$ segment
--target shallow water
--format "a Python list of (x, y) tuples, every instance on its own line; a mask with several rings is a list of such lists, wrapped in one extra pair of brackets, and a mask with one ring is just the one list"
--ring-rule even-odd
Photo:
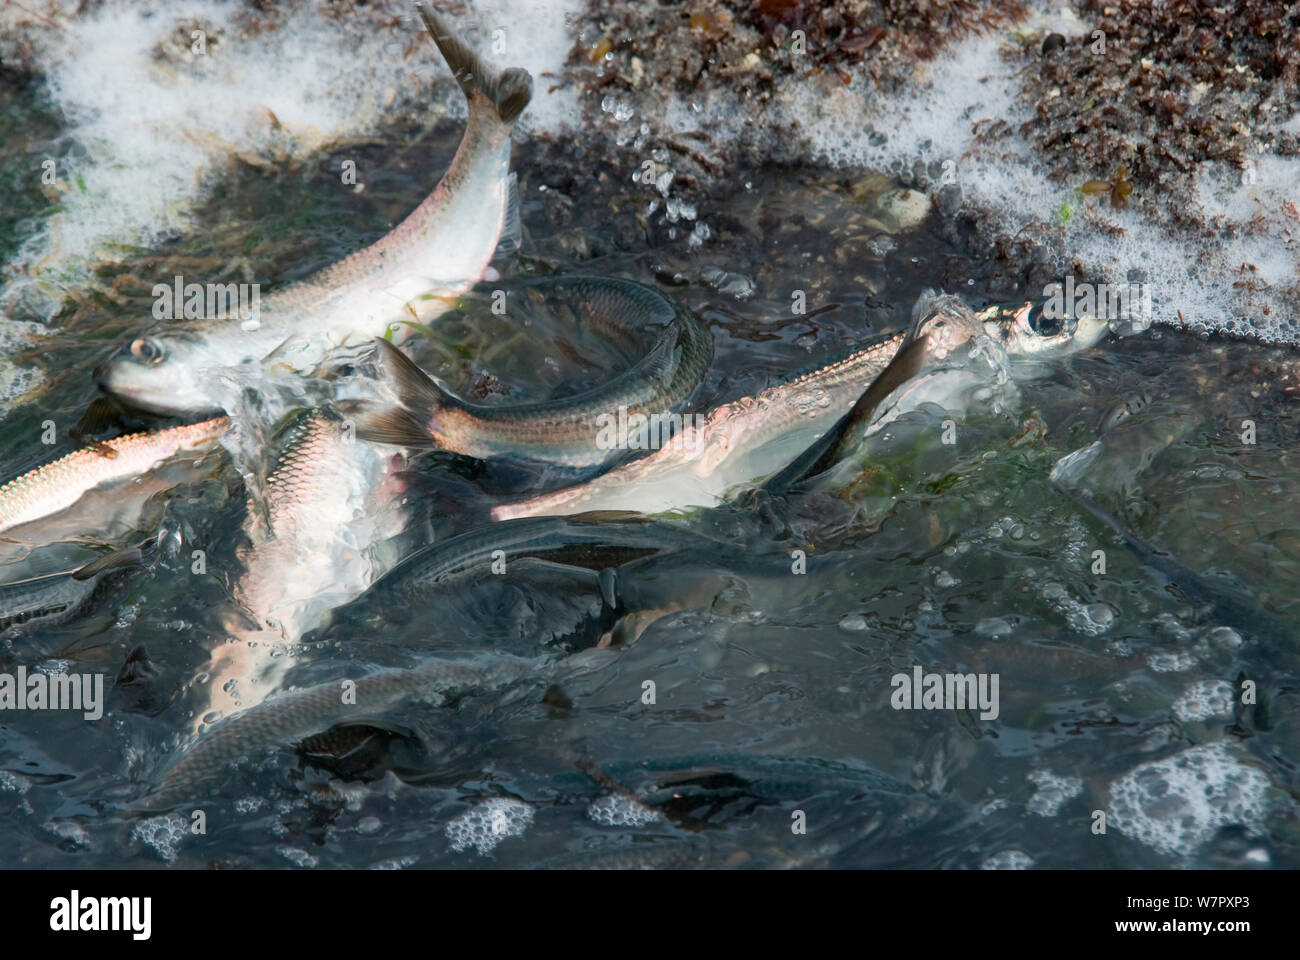
[[(440, 706), (406, 704), (347, 758), (308, 757), (288, 744), (204, 788), (205, 834), (191, 832), (190, 809), (145, 819), (122, 813), (192, 723), (205, 661), (224, 636), (245, 505), (239, 473), (223, 460), (151, 499), (138, 528), (161, 531), (158, 562), (77, 622), (4, 640), (0, 663), (117, 675), (129, 652), (144, 643), (155, 671), (113, 691), (101, 721), (61, 712), (4, 715), (0, 730), (0, 860), (10, 866), (518, 867), (523, 866), (1300, 867), (1295, 801), (1298, 575), (1295, 354), (1245, 342), (1203, 342), (1156, 329), (1035, 370), (1013, 412), (963, 421), (954, 446), (935, 444), (937, 418), (923, 412), (886, 431), (850, 488), (684, 514), (669, 522), (730, 544), (708, 549), (666, 529), (664, 555), (633, 563), (628, 580), (680, 603), (607, 666), (549, 689), (545, 680)], [(938, 234), (933, 219), (896, 234), (880, 200), (895, 185), (868, 172), (778, 167), (739, 171), (711, 217), (712, 240), (691, 249), (690, 226), (643, 213), (654, 193), (605, 181), (557, 148), (530, 142), (517, 151), (525, 237), (522, 253), (497, 265), (506, 277), (531, 272), (607, 274), (655, 284), (706, 320), (717, 345), (702, 404), (746, 396), (847, 345), (902, 328), (920, 291), (938, 285), (980, 306), (1018, 303), (1024, 284)], [(15, 404), (0, 429), (5, 478), (61, 452), (38, 442), (43, 420), (55, 420), (62, 441), (96, 395), (89, 372), (121, 338), (148, 328), (153, 279), (220, 269), (242, 257), (266, 285), (288, 282), (375, 238), (421, 199), (454, 151), (459, 125), (445, 122), (347, 150), (375, 170), (363, 195), (338, 190), (338, 153), (297, 171), (241, 168), (213, 194), (195, 234), (101, 271), (103, 288), (70, 307), (35, 358), (47, 383)], [(541, 625), (566, 619), (600, 591), (578, 570), (523, 568), (506, 581), (436, 598), (405, 625), (337, 632), (297, 650), (287, 682), (306, 685), (491, 645), (542, 654)], [(609, 374), (609, 353), (562, 330), (493, 324), (471, 297), (467, 314), (442, 317), (420, 358), (468, 397), (522, 399), (560, 395)], [(535, 478), (431, 457), (413, 465), (409, 548), (474, 528), (489, 506)], [(893, 709), (891, 677), (913, 671), (997, 674), (1000, 712)], [(1097, 442), (1095, 459), (1068, 479), (1188, 573), (1173, 582), (1048, 480), (1057, 461)], [(59, 545), (51, 565), (94, 557), (87, 545)], [(20, 235), (30, 208), (7, 210), (2, 238)], [(189, 550), (199, 543), (210, 557), (206, 574), (193, 574)], [(1243, 676), (1256, 685), (1255, 704), (1235, 703)], [(589, 646), (604, 628), (586, 625), (568, 643)], [(792, 572), (792, 544), (807, 549), (807, 573)], [(135, 525), (106, 539), (118, 547), (140, 537)], [(540, 187), (564, 183), (562, 213)], [(3, 89), (11, 110), (30, 111), (15, 88)], [(1255, 421), (1255, 443), (1242, 443), (1242, 420)], [(807, 313), (793, 312), (794, 291), (805, 292)]]

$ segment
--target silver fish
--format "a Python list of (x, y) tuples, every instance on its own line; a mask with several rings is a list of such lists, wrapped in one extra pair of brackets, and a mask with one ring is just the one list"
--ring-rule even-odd
[(203, 422), (146, 433), (136, 433), (96, 443), (34, 469), (0, 486), (0, 532), (8, 531), (61, 512), (71, 507), (90, 491), (137, 477), (147, 472), (159, 462), (183, 452), (210, 448), (229, 426), (228, 418), (218, 417)]
[(0, 637), (10, 636), (41, 627), (57, 626), (76, 619), (89, 611), (109, 592), (115, 589), (147, 564), (152, 553), (153, 540), (140, 545), (112, 552), (74, 569), (11, 582), (0, 585)]
[(509, 168), (512, 127), (532, 96), (532, 78), (517, 67), (498, 72), (487, 65), (432, 12), (421, 5), (419, 13), (468, 100), (466, 131), (451, 165), (435, 190), (399, 225), (375, 243), (304, 280), (260, 298), (260, 315), (241, 324), (238, 318), (179, 322), (136, 340), (94, 372), (100, 388), (140, 409), (169, 414), (225, 410), (230, 405), (222, 394), (222, 372), (270, 363), (298, 372), (313, 370), (330, 350), (344, 344), (363, 343), (410, 320), (425, 321), (449, 308), (446, 299), (464, 293), (483, 276), (509, 218), (517, 214)]
[[(588, 482), (493, 508), (492, 517), (498, 520), (573, 513), (588, 510), (638, 510), (648, 513), (718, 505), (736, 488), (774, 474), (812, 444), (850, 410), (863, 393), (894, 362), (907, 337), (902, 332), (878, 340), (759, 393), (720, 406), (707, 413), (702, 426), (691, 427), (648, 456), (620, 466)], [(1032, 326), (1029, 304), (1009, 316), (975, 315), (960, 304), (967, 323), (959, 328), (972, 337), (981, 333), (1015, 360), (1055, 358), (1095, 345), (1107, 331), (1105, 322), (1081, 321), (1072, 328), (1046, 333)], [(918, 304), (931, 302), (927, 294)]]
[(521, 681), (587, 672), (605, 661), (603, 657), (553, 661), (496, 655), (471, 659), (429, 661), (411, 669), (387, 669), (356, 678), (350, 690), (342, 679), (283, 694), (219, 723), (163, 767), (156, 785), (137, 804), (143, 810), (169, 809), (189, 799), (197, 799), (204, 782), (228, 769), (239, 757), (252, 757), (272, 747), (290, 745), (324, 731), (342, 721), (375, 716), (407, 701), (420, 700), (440, 703), (445, 695), (457, 691), (498, 689)]
[(689, 311), (649, 287), (625, 279), (576, 276), (533, 280), (525, 288), (538, 298), (548, 295), (571, 311), (577, 324), (598, 329), (613, 343), (633, 354), (638, 338), (644, 352), (630, 368), (598, 386), (569, 397), (532, 403), (490, 405), (470, 403), (451, 394), (383, 339), (377, 342), (381, 364), (397, 388), (399, 406), (359, 419), (358, 433), (368, 439), (413, 447), (432, 446), (483, 459), (500, 455), (576, 468), (606, 465), (628, 455), (624, 446), (616, 441), (614, 423), (641, 422), (657, 437), (683, 423), (679, 412), (689, 403), (710, 365), (714, 348), (709, 330)]
[(234, 627), (205, 669), (207, 698), (205, 707), (196, 711), (196, 730), (216, 715), (226, 715), (255, 705), (275, 689), (288, 665), (286, 648), (315, 626), (329, 610), (358, 596), (384, 570), (383, 543), (400, 532), (403, 520), (394, 463), (367, 444), (354, 438), (350, 422), (329, 408), (317, 408), (292, 416), (273, 442), (279, 454), (264, 484), (262, 503), (250, 499), (244, 529), (247, 544), (238, 552), (242, 571), (232, 593), (251, 621)]

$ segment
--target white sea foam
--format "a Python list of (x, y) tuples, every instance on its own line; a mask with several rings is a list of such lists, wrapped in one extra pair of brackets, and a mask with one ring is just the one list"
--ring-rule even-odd
[(1269, 778), (1256, 767), (1242, 762), (1222, 742), (1191, 748), (1161, 761), (1142, 764), (1111, 784), (1110, 823), (1121, 833), (1166, 855), (1191, 855), (1223, 826), (1242, 825), (1252, 832), (1259, 832), (1268, 807)]
[[(85, 283), (85, 265), (121, 244), (148, 246), (192, 228), (195, 209), (237, 152), (254, 160), (305, 160), (330, 145), (373, 132), (397, 116), (426, 116), (435, 110), (461, 114), (464, 105), (430, 44), (419, 42), (418, 23), (408, 11), (394, 24), (362, 13), (333, 19), (311, 4), (254, 16), (244, 4), (205, 0), (179, 0), (160, 8), (143, 0), (111, 0), (80, 17), (72, 0), (33, 0), (0, 14), (0, 52), (21, 45), (32, 67), (46, 75), (50, 104), (65, 117), (69, 145), (58, 159), (64, 210), (47, 218), (15, 259), (16, 276), (0, 294), (8, 308), (45, 320), (57, 309), (65, 290)], [(992, 213), (1009, 234), (1035, 223), (1048, 232), (1064, 233), (1066, 250), (1087, 269), (1120, 281), (1139, 270), (1150, 287), (1158, 319), (1213, 329), (1246, 330), (1273, 340), (1296, 341), (1293, 313), (1300, 262), (1293, 221), (1300, 161), (1261, 153), (1248, 183), (1235, 168), (1204, 164), (1194, 202), (1213, 224), (1237, 228), (1233, 238), (1188, 241), (1145, 217), (1140, 200), (1123, 212), (1096, 201), (1083, 204), (1065, 226), (1052, 218), (1073, 191), (1053, 181), (1017, 129), (1032, 109), (1019, 100), (1016, 68), (1000, 57), (1010, 33), (999, 31), (969, 38), (917, 69), (915, 82), (899, 95), (885, 96), (860, 79), (847, 87), (824, 76), (783, 84), (759, 128), (785, 123), (811, 143), (805, 159), (899, 171), (918, 161), (951, 162), (965, 199)], [(550, 91), (563, 78), (581, 6), (577, 0), (479, 0), (453, 22), (490, 61), (525, 66), (536, 79), (534, 100), (521, 123), (524, 132), (560, 132), (579, 123), (579, 83)], [(727, 89), (691, 101), (657, 90), (653, 116), (641, 109), (631, 123), (647, 122), (660, 131), (706, 130), (721, 148), (732, 138), (755, 139), (755, 126)], [(1025, 26), (1084, 35), (1088, 25), (1044, 2)], [(977, 145), (971, 129), (983, 121), (1007, 121), (1010, 132), (991, 147)], [(197, 22), (210, 32), (205, 56), (190, 53), (188, 30)], [(793, 139), (782, 134), (770, 146), (787, 149)], [(263, 28), (247, 29), (252, 15)], [(55, 27), (24, 11), (35, 10)]]
[(588, 819), (605, 826), (618, 826), (639, 827), (659, 821), (661, 817), (660, 813), (633, 798), (616, 794), (611, 794), (597, 799), (590, 804), (587, 810)]
[[(1121, 212), (1097, 202), (1074, 206), (1071, 186), (1055, 183), (1017, 128), (1032, 117), (1031, 109), (1019, 99), (1015, 67), (1000, 59), (1006, 35), (994, 34), (968, 39), (934, 62), (901, 98), (879, 98), (859, 86), (838, 88), (830, 97), (820, 90), (797, 86), (778, 113), (812, 140), (814, 156), (838, 165), (862, 165), (885, 170), (911, 169), (918, 158), (929, 163), (949, 161), (965, 199), (989, 211), (1009, 235), (1031, 226), (1064, 235), (1069, 255), (1113, 282), (1126, 282), (1132, 272), (1150, 285), (1156, 320), (1204, 329), (1226, 329), (1280, 341), (1297, 342), (1293, 311), (1300, 271), (1300, 244), (1294, 239), (1297, 186), (1300, 182), (1300, 159), (1260, 156), (1251, 183), (1243, 182), (1242, 171), (1225, 164), (1203, 164), (1196, 185), (1197, 201), (1209, 222), (1239, 230), (1235, 239), (1178, 237), (1145, 216), (1140, 202)], [(1009, 132), (992, 147), (975, 143), (973, 127), (1006, 120)], [(1249, 295), (1233, 283), (1254, 277), (1270, 285)], [(1054, 222), (1055, 213), (1066, 202), (1074, 209), (1068, 226)]]
[[(1156, 320), (1200, 330), (1227, 330), (1279, 342), (1300, 342), (1294, 307), (1300, 296), (1300, 251), (1296, 207), (1300, 199), (1300, 159), (1261, 154), (1248, 173), (1226, 163), (1202, 163), (1198, 169), (1193, 205), (1214, 231), (1205, 238), (1174, 233), (1144, 212), (1142, 196), (1122, 212), (1094, 199), (1077, 204), (1073, 187), (1049, 180), (1049, 170), (1018, 130), (1033, 118), (1033, 108), (1019, 98), (1018, 66), (1000, 56), (1011, 40), (1008, 31), (995, 31), (957, 43), (932, 62), (917, 66), (914, 81), (899, 95), (887, 96), (859, 77), (848, 87), (826, 76), (785, 83), (777, 92), (763, 124), (757, 124), (724, 91), (667, 100), (651, 122), (666, 131), (705, 130), (719, 146), (737, 138), (763, 146), (755, 126), (790, 131), (808, 142), (804, 158), (841, 167), (867, 167), (894, 173), (910, 172), (918, 161), (940, 168), (947, 160), (965, 201), (988, 214), (1003, 232), (1062, 237), (1068, 257), (1110, 282), (1147, 282)], [(1077, 37), (1090, 29), (1071, 14), (1053, 11), (1043, 8), (1016, 29), (1045, 29)], [(989, 143), (977, 143), (975, 128), (1005, 122), (1005, 132)], [(793, 139), (785, 131), (769, 145), (774, 149), (788, 149)], [(1067, 225), (1056, 214), (1067, 203), (1072, 211)]]
[(1232, 717), (1234, 703), (1234, 689), (1226, 680), (1202, 680), (1197, 682), (1172, 704), (1174, 716), (1182, 722), (1206, 721), (1216, 717)]
[(1057, 776), (1046, 770), (1035, 770), (1028, 775), (1028, 779), (1036, 785), (1036, 791), (1026, 803), (1026, 809), (1030, 812), (1043, 817), (1055, 817), (1065, 804), (1082, 793), (1083, 783), (1082, 778), (1066, 776)]

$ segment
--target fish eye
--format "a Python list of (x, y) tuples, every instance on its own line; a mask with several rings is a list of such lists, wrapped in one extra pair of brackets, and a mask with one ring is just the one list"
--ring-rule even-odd
[(1047, 337), (1056, 336), (1064, 330), (1064, 318), (1052, 315), (1040, 307), (1035, 307), (1029, 312), (1027, 320), (1029, 328), (1037, 335)]
[(154, 340), (146, 338), (138, 338), (131, 343), (130, 348), (131, 355), (142, 361), (153, 364), (159, 363), (163, 359), (164, 353), (161, 347)]

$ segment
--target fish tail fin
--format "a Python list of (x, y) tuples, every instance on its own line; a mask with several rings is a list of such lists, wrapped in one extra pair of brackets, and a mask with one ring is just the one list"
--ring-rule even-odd
[(532, 100), (532, 76), (523, 68), (513, 67), (498, 71), (483, 62), (481, 58), (451, 30), (447, 24), (425, 4), (416, 2), (416, 7), (427, 29), (473, 109), (478, 98), (485, 98), (502, 124), (512, 124)]
[(376, 342), (376, 357), (383, 377), (391, 381), (397, 394), (399, 405), (379, 410), (361, 408), (347, 411), (355, 425), (357, 437), (364, 440), (403, 446), (429, 446), (432, 441), (428, 426), (444, 408), (460, 406), (460, 402), (389, 341), (378, 338)]

